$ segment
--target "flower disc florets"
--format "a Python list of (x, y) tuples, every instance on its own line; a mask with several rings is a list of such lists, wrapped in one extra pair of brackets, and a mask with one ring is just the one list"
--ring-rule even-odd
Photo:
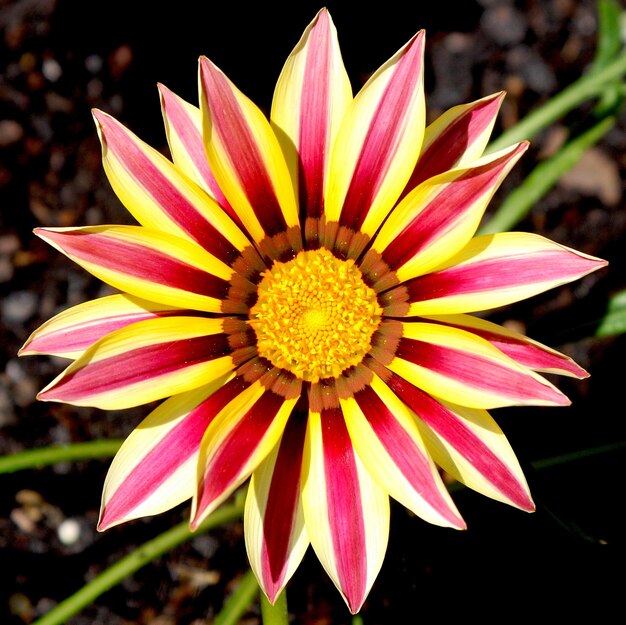
[(360, 363), (371, 347), (371, 337), (380, 324), (382, 310), (377, 301), (376, 293), (364, 283), (361, 272), (352, 260), (340, 260), (329, 251), (322, 248), (314, 251), (302, 251), (290, 262), (275, 262), (270, 270), (265, 272), (258, 291), (258, 299), (250, 314), (250, 324), (256, 332), (258, 353), (276, 366), (287, 370), (303, 380), (315, 382), (322, 378), (337, 377), (345, 370)]

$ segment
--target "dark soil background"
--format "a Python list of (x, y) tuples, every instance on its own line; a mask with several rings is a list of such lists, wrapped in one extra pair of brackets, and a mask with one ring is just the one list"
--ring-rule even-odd
[[(124, 436), (149, 409), (113, 413), (37, 402), (34, 394), (62, 369), (62, 361), (41, 357), (18, 359), (15, 354), (30, 332), (56, 312), (106, 292), (100, 283), (32, 235), (32, 228), (120, 222), (129, 220), (105, 179), (90, 109), (95, 106), (113, 114), (154, 147), (166, 150), (156, 87), (157, 80), (195, 103), (197, 56), (207, 54), (255, 101), (267, 109), (280, 66), (321, 4), (295, 2), (287, 11), (274, 2), (252, 3), (176, 0), (161, 10), (156, 2), (20, 0), (0, 2), (0, 455), (49, 445)], [(470, 529), (461, 533), (429, 526), (399, 506), (393, 507), (390, 543), (385, 563), (361, 614), (366, 625), (448, 619), (458, 615), (491, 623), (554, 618), (558, 623), (592, 609), (595, 623), (609, 622), (611, 613), (623, 614), (624, 565), (623, 451), (607, 452), (547, 467), (541, 461), (580, 450), (611, 445), (626, 440), (623, 400), (624, 338), (590, 338), (611, 294), (626, 287), (624, 186), (626, 163), (626, 115), (618, 124), (532, 211), (518, 229), (535, 232), (610, 261), (610, 267), (572, 284), (492, 314), (495, 321), (514, 323), (530, 335), (575, 357), (592, 375), (587, 381), (555, 380), (573, 401), (572, 407), (495, 410), (524, 467), (539, 509), (531, 516), (463, 489), (453, 495)], [(509, 91), (495, 133), (511, 125), (578, 77), (593, 59), (597, 26), (594, 0), (439, 0), (435, 2), (384, 2), (370, 10), (349, 2), (328, 2), (355, 88), (420, 28), (427, 28), (427, 94), (431, 119), (451, 106), (503, 89)], [(109, 462), (93, 460), (0, 476), (0, 624), (30, 623), (136, 546), (187, 517), (187, 506), (99, 534), (95, 531), (101, 488)], [(207, 625), (247, 568), (241, 523), (235, 523), (189, 542), (146, 567), (66, 622), (72, 625)], [(289, 605), (294, 624), (344, 624), (351, 622), (345, 606), (310, 550), (289, 586)], [(564, 128), (558, 124), (541, 134), (508, 178), (491, 209), (543, 158), (558, 149)], [(590, 106), (569, 115), (563, 124), (585, 124)], [(242, 622), (259, 623), (259, 605), (254, 603)]]

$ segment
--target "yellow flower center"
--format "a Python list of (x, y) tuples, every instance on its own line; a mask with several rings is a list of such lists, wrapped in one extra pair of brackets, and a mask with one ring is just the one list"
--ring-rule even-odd
[(377, 301), (376, 293), (364, 283), (361, 272), (352, 260), (342, 261), (322, 247), (316, 250), (302, 251), (290, 262), (275, 262), (270, 270), (265, 271), (258, 287), (258, 299), (250, 312), (250, 324), (256, 333), (258, 354), (276, 366), (287, 370), (303, 380), (316, 382), (323, 378), (338, 377), (344, 370), (359, 363), (370, 349), (372, 335), (379, 326), (382, 310)]

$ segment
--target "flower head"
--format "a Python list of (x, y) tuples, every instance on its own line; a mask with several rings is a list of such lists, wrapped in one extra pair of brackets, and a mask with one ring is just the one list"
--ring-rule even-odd
[(99, 529), (163, 511), (191, 498), (194, 528), (251, 476), (245, 510), (245, 539), (251, 566), (272, 602), (293, 574), (310, 543), (352, 611), (359, 610), (382, 564), (388, 536), (390, 495), (429, 523), (460, 529), (466, 527), (440, 476), (439, 468), (483, 494), (530, 512), (534, 507), (521, 470), (506, 439), (486, 410), (511, 405), (567, 405), (567, 398), (536, 371), (583, 377), (587, 373), (564, 355), (469, 313), (506, 305), (581, 277), (606, 263), (531, 234), (509, 233), (473, 237), (489, 200), (527, 146), (524, 142), (488, 156), (482, 156), (503, 96), (498, 94), (451, 109), (426, 128), (423, 79), (424, 32), (418, 33), (353, 96), (329, 13), (321, 10), (287, 60), (276, 87), (270, 121), (205, 57), (199, 63), (200, 108), (158, 86), (172, 161), (151, 148), (105, 112), (94, 111), (109, 182), (140, 225), (37, 229), (38, 235), (121, 293), (76, 306), (47, 322), (29, 338), (21, 353), (45, 353), (68, 357), (74, 361), (40, 393), (40, 399), (116, 410), (165, 399), (128, 437), (113, 462), (105, 483)]

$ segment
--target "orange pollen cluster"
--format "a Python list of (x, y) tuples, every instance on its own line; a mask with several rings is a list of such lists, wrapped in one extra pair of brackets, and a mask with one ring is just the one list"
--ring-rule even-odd
[(265, 271), (258, 287), (258, 299), (250, 312), (249, 323), (256, 333), (258, 354), (276, 366), (289, 371), (305, 381), (316, 382), (323, 378), (338, 377), (345, 370), (360, 363), (371, 347), (372, 336), (380, 324), (382, 310), (378, 303), (376, 293), (364, 283), (361, 272), (352, 260), (340, 260), (325, 248), (300, 252), (289, 262), (275, 262), (270, 270)]

